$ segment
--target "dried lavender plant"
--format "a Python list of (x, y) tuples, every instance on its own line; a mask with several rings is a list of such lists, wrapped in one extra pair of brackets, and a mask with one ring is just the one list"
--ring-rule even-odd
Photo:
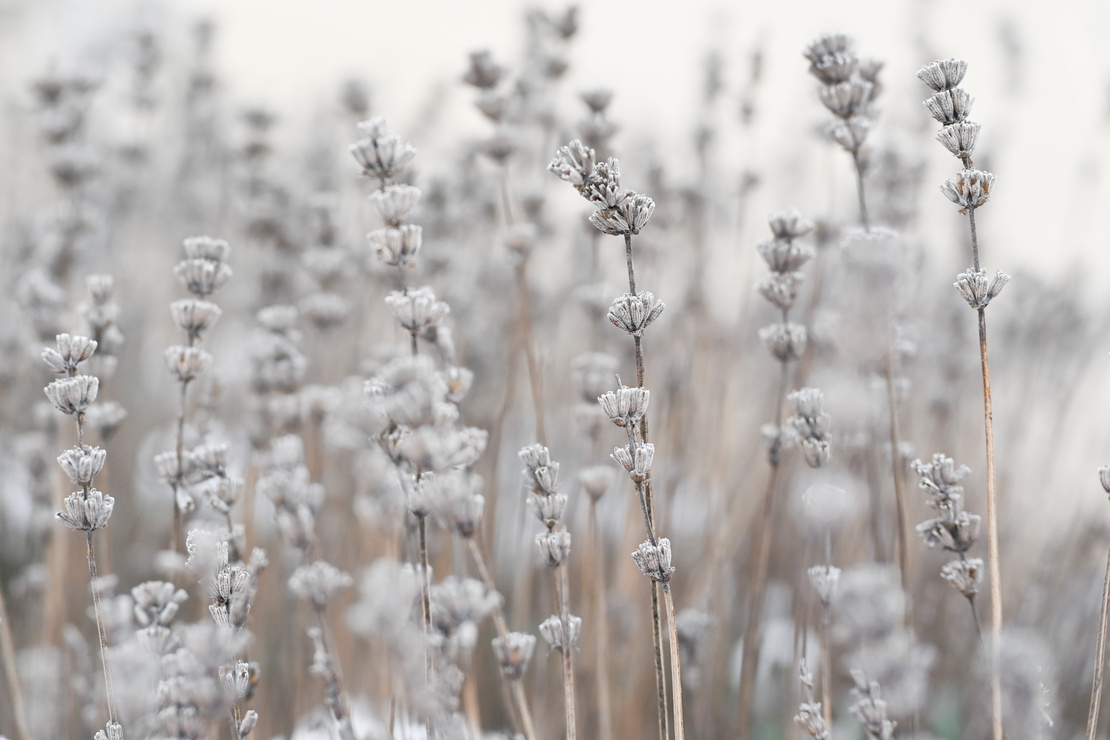
[(941, 191), (968, 216), (973, 262), (972, 268), (958, 276), (955, 285), (970, 307), (977, 312), (983, 393), (986, 452), (987, 514), (992, 616), (992, 699), (994, 740), (1003, 740), (999, 657), (1002, 625), (1002, 598), (999, 551), (993, 415), (985, 310), (991, 299), (998, 295), (1011, 277), (998, 270), (988, 282), (986, 271), (981, 269), (975, 211), (989, 201), (995, 178), (991, 173), (974, 169), (971, 158), (981, 125), (968, 120), (972, 99), (966, 91), (958, 86), (966, 73), (968, 63), (955, 59), (933, 61), (921, 68), (916, 75), (935, 93), (923, 103), (934, 118), (943, 126), (936, 139), (963, 164), (964, 169), (942, 185)]
[[(804, 326), (789, 321), (789, 313), (795, 302), (803, 276), (799, 269), (814, 256), (813, 249), (795, 241), (813, 231), (814, 225), (794, 210), (770, 214), (768, 222), (774, 238), (756, 246), (772, 274), (760, 282), (758, 288), (762, 296), (780, 311), (780, 320), (759, 330), (759, 338), (779, 364), (779, 379), (775, 402), (775, 420), (761, 429), (771, 470), (760, 506), (758, 523), (754, 530), (755, 542), (747, 625), (744, 633), (737, 729), (742, 734), (746, 734), (749, 723), (760, 650), (760, 625), (773, 536), (773, 519), (775, 494), (779, 486), (780, 465), (784, 453), (795, 440), (783, 423), (782, 411), (790, 380), (790, 363), (800, 358), (805, 350), (807, 333)], [(820, 462), (821, 451), (815, 447), (805, 453), (807, 461)]]
[[(798, 712), (794, 717), (794, 722), (815, 740), (827, 740), (831, 737), (830, 733), (829, 708), (823, 707), (821, 702), (815, 702), (813, 679), (812, 673), (808, 668), (806, 661), (802, 659), (799, 664), (799, 676), (803, 689), (803, 702), (799, 705)], [(822, 663), (827, 662), (827, 656), (822, 653)]]
[[(575, 139), (559, 150), (548, 166), (549, 171), (568, 183), (596, 207), (588, 219), (601, 233), (624, 237), (629, 292), (617, 298), (611, 305), (608, 316), (612, 324), (633, 338), (641, 412), (633, 422), (622, 422), (632, 390), (622, 385), (608, 402), (612, 407), (612, 413), (605, 400), (610, 394), (598, 399), (605, 411), (618, 426), (624, 426), (629, 438), (628, 446), (614, 449), (613, 457), (626, 471), (636, 486), (651, 547), (659, 546), (655, 531), (655, 516), (650, 472), (655, 446), (649, 442), (648, 418), (645, 414), (648, 394), (645, 388), (644, 356), (642, 342), (644, 331), (664, 311), (665, 305), (651, 293), (637, 291), (631, 238), (646, 225), (656, 208), (651, 197), (622, 188), (619, 161), (611, 158), (602, 163), (596, 161), (596, 152)], [(660, 738), (664, 740), (669, 736), (666, 686), (658, 593), (660, 589), (666, 591), (669, 600), (669, 584), (652, 577), (652, 617)], [(677, 640), (671, 644), (672, 662), (671, 686), (675, 704), (675, 732), (681, 737), (681, 684)]]
[(41, 356), (51, 370), (61, 376), (43, 389), (56, 409), (72, 417), (76, 426), (77, 444), (59, 456), (58, 463), (71, 482), (81, 487), (80, 491), (69, 494), (64, 501), (66, 511), (55, 514), (59, 522), (72, 529), (86, 533), (88, 571), (102, 665), (108, 715), (107, 736), (122, 736), (117, 710), (104, 620), (101, 607), (100, 585), (93, 536), (93, 532), (106, 526), (114, 510), (115, 498), (92, 487), (92, 481), (105, 465), (106, 453), (103, 449), (84, 444), (85, 413), (96, 399), (100, 380), (93, 375), (79, 373), (78, 367), (94, 354), (98, 344), (87, 337), (61, 334), (56, 337), (56, 348), (45, 348)]
[(967, 552), (978, 537), (981, 521), (978, 515), (966, 513), (963, 508), (963, 487), (958, 483), (972, 471), (966, 466), (956, 467), (954, 461), (941, 453), (936, 453), (929, 464), (915, 459), (911, 466), (920, 477), (920, 486), (929, 496), (928, 505), (937, 512), (937, 516), (918, 525), (917, 532), (929, 547), (940, 547), (959, 556), (959, 560), (946, 564), (941, 571), (942, 577), (956, 588), (969, 602), (977, 635), (982, 641), (982, 631), (975, 600), (979, 590), (983, 562), (977, 558), (968, 559)]
[(185, 447), (188, 386), (211, 365), (212, 356), (197, 345), (222, 314), (221, 308), (207, 299), (231, 278), (232, 271), (227, 262), (230, 252), (230, 245), (224, 240), (201, 236), (184, 240), (185, 258), (173, 269), (177, 278), (193, 297), (176, 301), (170, 306), (174, 321), (187, 337), (187, 345), (174, 345), (166, 349), (164, 357), (167, 368), (180, 386), (175, 448), (170, 452), (161, 453), (156, 460), (160, 473), (172, 490), (173, 520), (171, 538), (171, 551), (180, 553), (182, 528), (182, 514), (193, 510), (196, 504), (188, 490), (188, 482), (194, 471), (192, 455)]
[(566, 735), (571, 740), (577, 736), (576, 708), (572, 654), (577, 640), (572, 638), (571, 620), (575, 619), (580, 626), (581, 620), (569, 613), (569, 558), (572, 534), (560, 523), (568, 502), (567, 496), (558, 491), (559, 463), (552, 460), (548, 448), (540, 444), (534, 444), (520, 450), (519, 456), (526, 466), (522, 473), (529, 490), (528, 506), (548, 530), (535, 537), (544, 563), (553, 569), (556, 598), (559, 613), (551, 618), (557, 620), (561, 634), (550, 644), (559, 649), (562, 657)]
[(866, 731), (869, 740), (893, 740), (895, 727), (897, 723), (887, 718), (887, 710), (886, 703), (881, 697), (880, 686), (876, 681), (870, 680), (862, 670), (852, 669), (851, 674), (855, 684), (852, 693), (856, 700), (850, 710)]

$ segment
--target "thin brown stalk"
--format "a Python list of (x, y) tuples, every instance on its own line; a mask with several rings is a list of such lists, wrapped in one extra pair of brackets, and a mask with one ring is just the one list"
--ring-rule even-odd
[(822, 617), (819, 637), (820, 641), (821, 659), (822, 705), (824, 722), (827, 728), (832, 728), (831, 683), (831, 668), (832, 664), (828, 634), (830, 610), (828, 604), (822, 603)]
[[(519, 680), (511, 680), (499, 671), (503, 682), (507, 683), (512, 700), (510, 707), (514, 716), (519, 718), (520, 726), (519, 728), (527, 740), (535, 740), (535, 732), (533, 722), (526, 695)], [(467, 537), (466, 541), (469, 553), (481, 580), (489, 591), (496, 591), (495, 583), (490, 573), (478, 543), (473, 537)], [(503, 639), (507, 638), (509, 631), (501, 606), (499, 605), (494, 609), (492, 617), (498, 637)]]
[(858, 150), (852, 152), (853, 162), (855, 170), (861, 223), (865, 231), (870, 231), (870, 227), (868, 211), (866, 203), (864, 183), (864, 169)]
[(1095, 661), (1090, 708), (1086, 731), (1085, 740), (1095, 740), (1102, 694), (1108, 610), (1110, 606), (1110, 551), (1108, 549), (1107, 564), (1104, 581), (1096, 645)]
[(898, 527), (898, 557), (902, 588), (906, 599), (905, 620), (907, 626), (912, 626), (912, 610), (910, 606), (909, 559), (909, 524), (905, 496), (901, 450), (901, 438), (898, 414), (897, 390), (895, 384), (893, 349), (887, 352), (885, 375), (888, 396), (889, 416), (889, 424), (892, 460), (892, 473), (894, 486)]
[(613, 740), (612, 711), (609, 681), (609, 663), (610, 659), (607, 621), (605, 569), (600, 535), (597, 523), (597, 511), (596, 500), (591, 498), (589, 513), (589, 533), (595, 556), (594, 567), (590, 570), (593, 576), (594, 596), (594, 620), (596, 624), (595, 674), (598, 709), (599, 740)]
[(19, 740), (32, 740), (32, 736), (27, 718), (22, 688), (15, 660), (15, 650), (3, 592), (0, 588), (0, 649), (2, 647), (5, 677), (9, 689), (16, 730), (18, 734)]
[(684, 723), (679, 640), (677, 630), (677, 622), (673, 599), (669, 583), (665, 582), (660, 585), (665, 601), (669, 631), (670, 654), (671, 664), (671, 680), (674, 714), (675, 740), (684, 740)]
[[(666, 684), (664, 648), (662, 642), (661, 615), (657, 582), (652, 581), (652, 619), (653, 647), (657, 688), (657, 699), (660, 740), (668, 740), (670, 734)], [(642, 486), (638, 486), (642, 506), (650, 540), (655, 545), (653, 496), (650, 475)], [(624, 234), (629, 293), (635, 296), (637, 292), (636, 286), (631, 234)], [(644, 357), (641, 337), (633, 337), (637, 372), (637, 385), (641, 388), (645, 387)], [(641, 420), (640, 430), (642, 442), (646, 444), (648, 440), (648, 424), (646, 414)]]
[(328, 657), (328, 674), (323, 676), (326, 696), (325, 702), (336, 724), (337, 733), (341, 740), (356, 740), (350, 717), (348, 701), (342, 683), (341, 668), (324, 606), (316, 606), (313, 610), (315, 615), (322, 645)]
[(108, 657), (106, 632), (102, 616), (96, 561), (93, 543), (92, 530), (86, 530), (87, 556), (93, 604), (104, 676), (109, 723), (115, 723), (117, 719), (111, 671)]
[[(425, 634), (431, 634), (432, 628), (430, 606), (430, 571), (428, 555), (426, 523), (427, 515), (416, 511), (419, 565), (421, 570), (421, 599), (422, 621)], [(431, 672), (431, 658), (430, 654), (426, 648), (425, 653), (425, 680), (430, 682)]]
[[(778, 480), (780, 448), (777, 441), (769, 454), (771, 471), (762, 500), (758, 522), (754, 533), (756, 558), (753, 564), (748, 621), (743, 640), (737, 731), (740, 737), (746, 737), (750, 720), (752, 699), (754, 695), (754, 683), (760, 655), (760, 643), (758, 636), (760, 628), (770, 554), (774, 496)], [(782, 362), (778, 392), (776, 399), (775, 426), (780, 430), (782, 423), (782, 405), (789, 377), (788, 363)]]
[(564, 563), (556, 569), (555, 578), (562, 630), (562, 647), (561, 651), (563, 671), (564, 695), (567, 740), (575, 740), (577, 735), (576, 722), (576, 709), (573, 666), (572, 660), (573, 650), (570, 635), (569, 584), (568, 565)]
[[(1000, 658), (1002, 619), (1002, 598), (998, 533), (998, 522), (992, 401), (985, 314), (985, 309), (981, 307), (977, 310), (983, 389), (986, 460), (988, 538), (992, 617), (991, 671), (993, 735), (994, 740), (1003, 740), (1001, 688), (1000, 683)], [(968, 213), (973, 253), (974, 269), (980, 270), (979, 246), (977, 239), (974, 208), (969, 208)]]

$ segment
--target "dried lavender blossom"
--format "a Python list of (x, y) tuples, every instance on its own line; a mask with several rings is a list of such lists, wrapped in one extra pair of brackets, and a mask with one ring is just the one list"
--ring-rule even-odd
[(986, 307), (992, 299), (998, 295), (1011, 278), (1005, 273), (997, 271), (992, 279), (988, 280), (986, 271), (970, 268), (965, 272), (959, 274), (954, 285), (971, 308), (978, 310)]
[(961, 206), (961, 213), (966, 213), (971, 209), (977, 208), (985, 204), (989, 201), (995, 178), (993, 174), (983, 171), (971, 169), (965, 169), (952, 178), (947, 179), (940, 188), (943, 194), (954, 203)]
[(631, 555), (641, 572), (655, 581), (664, 582), (668, 581), (675, 569), (672, 563), (671, 545), (668, 538), (660, 538), (657, 544), (647, 541), (643, 542)]

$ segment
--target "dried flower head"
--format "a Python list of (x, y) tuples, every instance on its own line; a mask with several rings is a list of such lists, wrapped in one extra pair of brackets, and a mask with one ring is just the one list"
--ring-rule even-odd
[(83, 414), (96, 399), (99, 386), (99, 379), (91, 375), (76, 375), (74, 376), (57, 379), (44, 388), (44, 392), (58, 410), (69, 415)]
[(197, 347), (178, 345), (172, 345), (164, 351), (164, 359), (168, 370), (179, 382), (188, 383), (200, 376), (212, 362), (212, 355)]
[(392, 178), (412, 160), (416, 153), (415, 148), (404, 142), (397, 135), (387, 133), (385, 119), (378, 117), (360, 123), (356, 126), (362, 137), (348, 148), (356, 161), (361, 166), (363, 175), (376, 177), (383, 182)]
[(659, 538), (657, 545), (648, 540), (640, 544), (636, 551), (632, 553), (632, 557), (643, 574), (658, 582), (667, 582), (675, 569), (671, 561), (671, 546), (668, 538)]
[(965, 169), (952, 178), (947, 179), (940, 189), (947, 198), (961, 207), (961, 213), (967, 213), (970, 209), (977, 208), (987, 203), (991, 195), (995, 176), (989, 172), (972, 169)]
[(569, 557), (571, 542), (571, 534), (565, 530), (558, 531), (550, 531), (538, 534), (535, 539), (544, 563), (551, 567), (557, 567), (565, 563)]
[(577, 644), (581, 630), (582, 619), (574, 615), (569, 616), (565, 631), (563, 623), (560, 617), (556, 615), (552, 615), (543, 621), (539, 626), (541, 635), (553, 649), (563, 649), (568, 646), (573, 649)]
[(558, 150), (555, 157), (548, 166), (548, 170), (573, 186), (585, 197), (589, 197), (586, 192), (586, 186), (591, 177), (595, 164), (595, 152), (586, 146), (580, 140), (576, 139)]
[(443, 319), (450, 311), (450, 307), (444, 302), (436, 300), (435, 294), (432, 288), (428, 286), (410, 290), (406, 293), (399, 291), (391, 291), (385, 300), (399, 323), (411, 333), (418, 333)]
[(650, 393), (647, 389), (636, 387), (629, 387), (622, 384), (614, 391), (610, 391), (602, 395), (597, 399), (602, 409), (613, 423), (622, 428), (639, 422), (646, 413), (650, 398)]
[(978, 594), (983, 572), (983, 561), (977, 557), (965, 560), (953, 560), (941, 568), (941, 576), (967, 598), (972, 599)]
[(171, 312), (178, 327), (185, 331), (191, 336), (200, 338), (220, 317), (222, 312), (217, 304), (207, 301), (195, 299), (181, 299), (170, 304)]
[(916, 73), (918, 78), (936, 92), (941, 92), (949, 90), (959, 85), (967, 71), (967, 62), (956, 59), (934, 61), (925, 65)]
[(834, 566), (825, 564), (810, 567), (807, 572), (810, 582), (823, 606), (827, 608), (831, 606), (839, 581), (841, 570)]
[(511, 680), (520, 680), (532, 656), (536, 641), (535, 636), (529, 634), (517, 632), (510, 632), (503, 638), (495, 638), (492, 642), (494, 652), (504, 675)]
[(988, 280), (986, 270), (969, 268), (966, 272), (959, 274), (954, 285), (971, 308), (978, 310), (986, 307), (993, 298), (998, 295), (1011, 278), (1005, 273), (997, 270), (992, 280)]
[(394, 228), (400, 227), (406, 216), (419, 202), (421, 195), (420, 189), (410, 185), (390, 185), (375, 191), (369, 196), (387, 226)]
[(619, 236), (639, 233), (649, 220), (654, 212), (655, 204), (651, 198), (643, 194), (633, 193), (614, 208), (597, 209), (588, 219), (600, 230), (608, 235)]
[(114, 498), (95, 489), (90, 489), (86, 492), (73, 492), (64, 499), (65, 511), (56, 513), (56, 518), (70, 528), (83, 531), (93, 531), (104, 527), (108, 523), (114, 508)]
[(329, 563), (319, 560), (312, 563), (298, 567), (289, 578), (288, 585), (293, 594), (317, 608), (325, 607), (339, 592), (353, 585), (353, 578)]
[(42, 352), (42, 358), (53, 372), (64, 375), (76, 375), (77, 366), (93, 355), (98, 345), (96, 341), (84, 336), (63, 333), (56, 336), (56, 348), (44, 348)]
[(962, 159), (970, 158), (976, 145), (981, 126), (979, 123), (968, 121), (961, 121), (943, 127), (936, 136), (936, 140), (942, 144), (952, 154), (956, 157)]
[(966, 120), (970, 114), (973, 101), (969, 94), (961, 88), (956, 88), (939, 92), (922, 102), (934, 119), (944, 125), (952, 125)]
[(641, 291), (634, 295), (626, 293), (616, 299), (611, 305), (607, 315), (613, 325), (633, 336), (642, 336), (645, 329), (658, 318), (665, 308), (665, 303), (658, 301), (651, 292)]
[(65, 450), (57, 459), (59, 464), (72, 483), (79, 485), (88, 485), (92, 480), (102, 469), (106, 458), (106, 451), (101, 448), (83, 445)]
[(773, 324), (763, 327), (759, 332), (760, 339), (776, 359), (782, 362), (786, 362), (797, 359), (803, 354), (806, 346), (807, 333), (804, 326), (787, 322)]

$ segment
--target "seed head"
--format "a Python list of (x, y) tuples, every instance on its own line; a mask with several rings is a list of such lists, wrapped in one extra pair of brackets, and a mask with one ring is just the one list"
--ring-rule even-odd
[(57, 459), (59, 464), (72, 483), (79, 485), (88, 485), (92, 480), (102, 469), (106, 458), (106, 451), (101, 448), (84, 445), (79, 447), (74, 447), (66, 450)]
[(58, 410), (69, 415), (83, 414), (96, 399), (99, 385), (99, 381), (97, 377), (90, 375), (74, 375), (74, 376), (57, 379), (44, 388), (44, 392)]
[(769, 227), (777, 240), (790, 240), (804, 236), (814, 230), (814, 223), (808, 219), (804, 219), (796, 208), (770, 214), (768, 218)]
[(987, 203), (991, 195), (995, 176), (989, 172), (972, 169), (965, 169), (952, 178), (946, 180), (941, 189), (945, 196), (961, 207), (960, 212), (966, 214), (970, 209), (979, 207)]
[(944, 125), (950, 125), (964, 121), (969, 116), (973, 101), (969, 94), (961, 88), (955, 88), (938, 92), (923, 102), (931, 115), (940, 123)]
[(589, 197), (585, 191), (585, 187), (594, 169), (595, 161), (595, 155), (594, 150), (586, 147), (580, 140), (576, 139), (558, 150), (555, 157), (548, 166), (548, 170), (578, 189), (585, 197)]
[(555, 649), (564, 649), (569, 641), (569, 648), (574, 648), (577, 644), (581, 628), (582, 619), (574, 615), (570, 615), (566, 627), (567, 639), (564, 639), (564, 630), (561, 618), (556, 615), (552, 615), (543, 621), (539, 626), (541, 636), (548, 642), (549, 646)]
[(953, 59), (935, 61), (925, 65), (916, 73), (918, 78), (936, 92), (941, 92), (949, 90), (959, 85), (966, 73), (968, 64), (964, 61)]
[(57, 519), (70, 528), (83, 531), (94, 531), (104, 527), (108, 523), (114, 508), (114, 498), (95, 489), (90, 489), (86, 492), (73, 492), (64, 499), (65, 511), (56, 513)]
[(655, 203), (651, 198), (643, 194), (634, 193), (614, 208), (597, 209), (588, 219), (600, 230), (608, 235), (621, 236), (631, 234), (638, 234), (651, 218), (655, 208)]
[(658, 318), (665, 308), (665, 304), (661, 301), (656, 300), (653, 294), (642, 290), (635, 295), (626, 293), (615, 300), (611, 305), (607, 315), (613, 325), (633, 336), (642, 336), (645, 329)]
[(983, 561), (978, 558), (963, 560), (953, 560), (941, 568), (941, 576), (969, 600), (978, 594), (983, 572)]
[(532, 656), (536, 641), (535, 636), (529, 634), (517, 632), (510, 632), (504, 637), (494, 638), (492, 642), (494, 652), (504, 675), (511, 680), (520, 680)]
[(401, 225), (405, 217), (418, 203), (422, 192), (418, 188), (409, 185), (390, 185), (375, 191), (370, 195), (370, 199), (377, 209), (387, 226), (396, 228)]
[(438, 322), (446, 316), (450, 311), (448, 304), (437, 300), (431, 287), (425, 286), (420, 288), (409, 290), (407, 294), (399, 291), (393, 291), (384, 299), (399, 323), (410, 332), (417, 333)]
[(646, 413), (650, 398), (650, 392), (646, 389), (629, 387), (622, 384), (617, 390), (607, 392), (598, 398), (599, 404), (611, 421), (619, 427), (623, 427), (639, 422)]
[(212, 356), (200, 348), (181, 345), (172, 345), (164, 351), (164, 360), (169, 371), (179, 382), (188, 383), (200, 376), (212, 362)]
[(183, 299), (171, 303), (171, 312), (177, 326), (192, 336), (200, 337), (220, 318), (222, 311), (217, 304), (207, 301), (195, 299)]
[(675, 569), (671, 563), (671, 546), (668, 538), (660, 538), (657, 545), (647, 541), (643, 542), (631, 555), (642, 573), (656, 581), (667, 582)]
[(954, 285), (961, 294), (970, 307), (976, 310), (986, 307), (993, 298), (998, 295), (1011, 278), (1005, 273), (997, 270), (992, 280), (988, 280), (986, 271), (969, 268), (966, 272), (959, 274)]
[(319, 560), (307, 565), (300, 566), (292, 574), (288, 583), (290, 590), (299, 598), (312, 604), (318, 608), (326, 606), (339, 592), (353, 585), (353, 578), (329, 563)]
[(936, 139), (951, 153), (956, 157), (962, 159), (970, 158), (976, 145), (979, 132), (982, 126), (978, 123), (969, 121), (961, 121), (944, 127), (938, 132)]
[(571, 542), (571, 534), (565, 530), (542, 532), (535, 537), (544, 563), (551, 567), (557, 567), (565, 563), (569, 557)]
[(810, 581), (822, 604), (826, 609), (830, 606), (835, 595), (841, 572), (839, 568), (827, 564), (810, 567), (807, 572)]
[(776, 359), (782, 362), (798, 359), (804, 352), (806, 344), (807, 334), (804, 326), (788, 322), (771, 324), (759, 330), (760, 339)]
[(84, 336), (63, 333), (56, 336), (56, 348), (44, 348), (41, 356), (53, 372), (65, 375), (74, 375), (79, 364), (92, 356), (98, 345), (96, 341)]
[(412, 160), (416, 153), (416, 149), (396, 136), (387, 132), (385, 120), (381, 116), (355, 125), (362, 137), (348, 148), (356, 162), (361, 166), (363, 175), (377, 177), (383, 182), (392, 178)]
[(854, 116), (864, 114), (872, 97), (873, 85), (863, 79), (855, 78), (848, 81), (838, 83), (821, 88), (820, 93), (821, 101), (829, 111), (839, 118), (846, 120)]

